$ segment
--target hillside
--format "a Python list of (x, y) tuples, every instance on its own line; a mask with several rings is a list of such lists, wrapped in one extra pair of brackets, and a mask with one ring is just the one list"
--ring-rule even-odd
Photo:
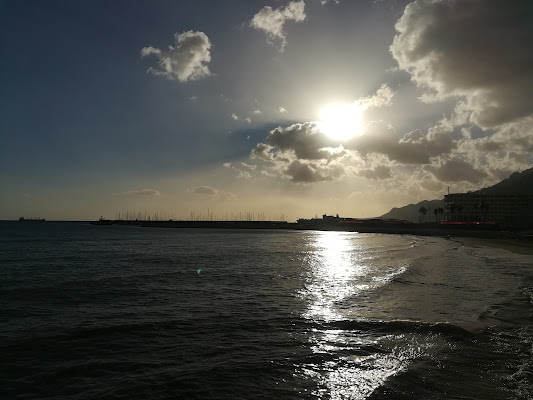
[(427, 220), (434, 221), (435, 217), (433, 211), (435, 208), (444, 207), (444, 200), (425, 200), (416, 204), (410, 204), (406, 206), (398, 208), (393, 208), (387, 213), (381, 216), (381, 218), (391, 218), (405, 220), (415, 222), (419, 222), (419, 217), (420, 215), (419, 210), (422, 206), (431, 211), (426, 215)]
[(477, 193), (496, 194), (520, 194), (533, 195), (533, 168), (531, 168), (522, 172), (515, 172), (508, 178), (504, 180), (499, 183), (487, 188), (482, 189), (477, 191)]

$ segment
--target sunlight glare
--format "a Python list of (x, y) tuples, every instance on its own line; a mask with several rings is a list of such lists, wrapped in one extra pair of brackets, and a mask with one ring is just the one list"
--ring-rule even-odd
[(361, 116), (363, 109), (355, 102), (353, 103), (335, 104), (331, 104), (321, 109), (319, 115), (318, 128), (325, 134), (332, 139), (340, 141), (348, 140), (354, 136), (362, 134), (363, 129), (362, 128)]
[(342, 232), (319, 232), (314, 235), (314, 245), (317, 251), (313, 253), (313, 257), (307, 261), (311, 267), (309, 281), (303, 296), (309, 299), (308, 309), (304, 317), (316, 321), (328, 321), (340, 320), (344, 318), (339, 312), (337, 305), (344, 300), (364, 289), (358, 280), (367, 273), (365, 267), (358, 263), (358, 253), (353, 234)]

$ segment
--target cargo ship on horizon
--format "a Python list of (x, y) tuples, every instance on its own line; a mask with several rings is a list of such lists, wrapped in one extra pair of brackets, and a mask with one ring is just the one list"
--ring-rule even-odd
[(20, 222), (43, 222), (46, 220), (43, 218), (37, 218), (31, 217), (29, 218), (21, 217), (17, 220)]

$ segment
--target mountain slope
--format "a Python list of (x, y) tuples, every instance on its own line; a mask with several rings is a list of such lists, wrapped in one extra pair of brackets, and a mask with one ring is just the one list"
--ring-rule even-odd
[(380, 218), (391, 218), (405, 220), (415, 222), (419, 222), (420, 215), (419, 210), (422, 206), (429, 210), (426, 216), (426, 221), (435, 221), (435, 215), (433, 214), (433, 210), (440, 207), (444, 208), (444, 200), (425, 200), (415, 204), (410, 204), (406, 206), (398, 208), (393, 208), (387, 213), (381, 216)]
[(486, 188), (476, 191), (476, 193), (495, 194), (522, 194), (533, 195), (533, 168), (531, 168), (522, 172), (515, 172), (508, 178), (490, 187)]

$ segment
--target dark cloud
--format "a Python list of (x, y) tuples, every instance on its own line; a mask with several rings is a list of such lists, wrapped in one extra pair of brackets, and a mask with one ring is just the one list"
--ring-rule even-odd
[[(274, 169), (289, 177), (292, 182), (315, 182), (335, 179), (345, 174), (344, 158), (348, 160), (352, 159), (356, 152), (365, 157), (372, 155), (382, 155), (387, 159), (401, 164), (416, 165), (425, 165), (431, 163), (432, 158), (449, 153), (458, 146), (451, 136), (452, 132), (446, 131), (442, 125), (429, 129), (427, 136), (417, 130), (400, 137), (391, 125), (383, 121), (374, 121), (367, 125), (364, 134), (356, 136), (345, 142), (336, 141), (323, 134), (314, 122), (300, 123), (294, 124), (288, 127), (279, 127), (269, 132), (267, 138), (252, 151), (252, 157), (266, 161), (274, 164)], [(378, 165), (361, 171), (358, 174), (369, 179), (387, 179), (392, 177), (390, 168)]]
[(505, 147), (505, 143), (495, 141), (489, 138), (485, 138), (474, 141), (474, 145), (477, 150), (484, 152), (498, 152), (503, 151)]
[(299, 123), (286, 127), (279, 127), (270, 131), (264, 143), (259, 143), (252, 152), (252, 157), (272, 163), (274, 171), (290, 178), (290, 181), (297, 183), (309, 183), (334, 180), (344, 175), (345, 171), (344, 165), (334, 161), (345, 155), (346, 151), (341, 148), (332, 148), (331, 146), (338, 146), (338, 142), (334, 142), (322, 133), (317, 127), (315, 123)]
[(287, 175), (291, 177), (291, 181), (296, 182), (313, 182), (325, 180), (321, 175), (308, 164), (305, 164), (297, 160), (292, 162), (284, 172)]
[(450, 153), (457, 148), (457, 142), (452, 139), (453, 131), (448, 129), (443, 126), (438, 125), (429, 129), (427, 134), (422, 141), (425, 145), (429, 156), (434, 157), (441, 155)]
[(376, 122), (372, 121), (367, 127), (363, 135), (354, 137), (352, 140), (346, 143), (346, 147), (350, 149), (355, 150), (364, 155), (371, 154), (381, 154), (385, 155), (391, 160), (406, 164), (429, 164), (429, 157), (425, 145), (421, 141), (401, 141), (393, 127), (389, 124), (383, 121)]
[(517, 162), (521, 164), (532, 165), (528, 161), (529, 156), (523, 153), (519, 153), (512, 151), (508, 153), (508, 158)]
[(157, 69), (152, 67), (147, 71), (153, 74), (182, 82), (199, 79), (211, 75), (207, 64), (211, 61), (210, 50), (211, 44), (206, 34), (202, 32), (188, 31), (180, 34), (174, 33), (175, 46), (169, 46), (167, 51), (152, 47), (146, 47), (141, 50), (141, 56), (144, 57), (150, 55), (156, 56), (159, 62)]
[(515, 136), (515, 137), (510, 138), (510, 143), (514, 148), (518, 148), (520, 151), (525, 152), (532, 153), (533, 151), (533, 136), (518, 136), (520, 137)]
[(384, 121), (373, 121), (367, 126), (363, 135), (352, 138), (349, 142), (345, 143), (346, 148), (357, 151), (363, 155), (372, 154), (381, 154), (387, 156), (389, 160), (398, 162), (404, 164), (430, 164), (430, 158), (445, 154), (451, 153), (453, 149), (457, 148), (457, 144), (452, 138), (452, 133), (441, 129), (431, 128), (426, 136), (418, 130), (412, 131), (400, 138), (392, 126)]
[(344, 173), (344, 166), (341, 164), (327, 165), (325, 166), (313, 163), (304, 163), (298, 160), (295, 160), (289, 164), (287, 168), (282, 172), (286, 175), (289, 176), (291, 181), (297, 183), (310, 183), (322, 181), (329, 181), (341, 177)]
[(450, 96), (463, 96), (466, 100), (466, 107), (471, 113), (470, 120), (484, 128), (493, 128), (505, 123), (512, 122), (533, 114), (533, 103), (531, 99), (533, 84), (533, 6), (532, 0), (514, 0), (510, 2), (499, 0), (417, 0), (407, 6), (396, 26), (398, 33), (390, 49), (400, 68), (409, 72), (417, 84), (433, 91), (435, 98), (440, 99)]
[(425, 167), (425, 170), (431, 173), (437, 180), (444, 182), (458, 182), (465, 181), (474, 184), (479, 184), (482, 179), (487, 177), (486, 173), (475, 168), (464, 160), (457, 158), (453, 158), (440, 165), (436, 166), (433, 165)]
[(342, 151), (332, 151), (332, 148), (339, 146), (339, 142), (334, 142), (319, 130), (315, 123), (308, 122), (304, 123), (299, 123), (286, 127), (279, 127), (271, 131), (264, 142), (256, 147), (257, 155), (265, 157), (265, 151), (268, 146), (279, 149), (282, 152), (293, 152), (298, 159), (309, 160), (331, 160), (342, 156)]

